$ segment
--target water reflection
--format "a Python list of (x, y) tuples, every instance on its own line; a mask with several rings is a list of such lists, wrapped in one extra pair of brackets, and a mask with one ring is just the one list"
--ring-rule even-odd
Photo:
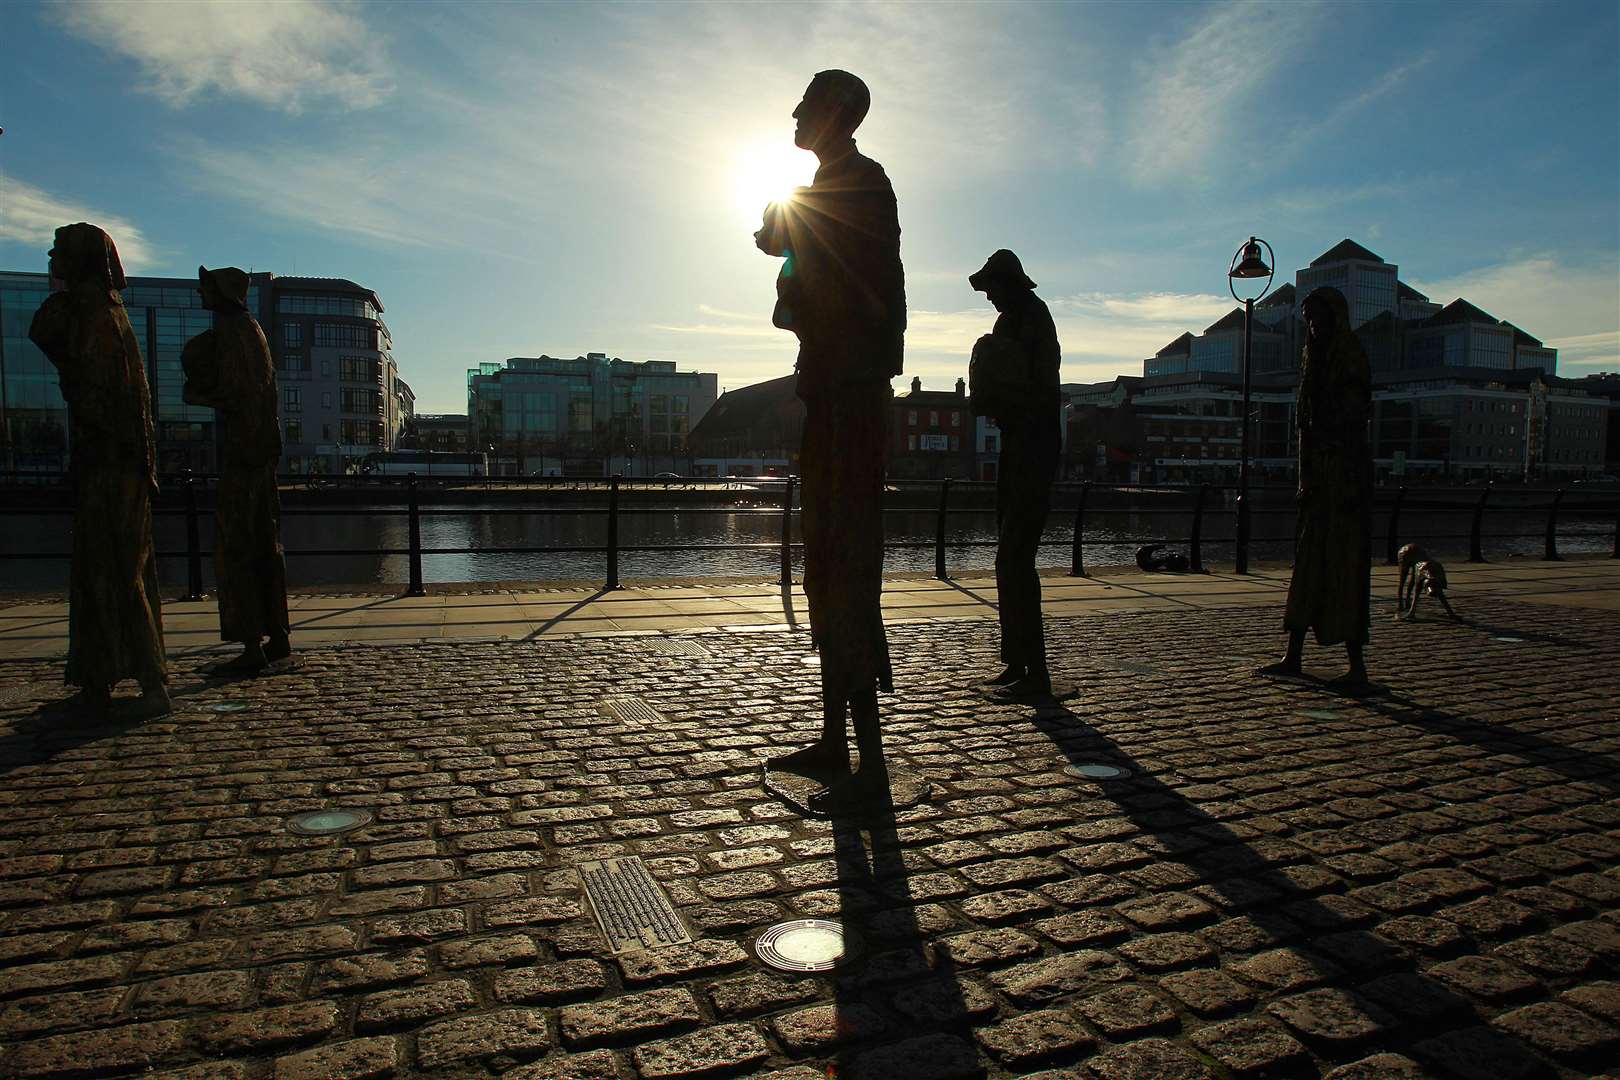
[[(780, 515), (726, 507), (644, 510), (626, 507), (620, 515), (620, 547), (665, 547), (659, 551), (622, 550), (619, 571), (623, 579), (695, 578), (774, 575), (779, 569)], [(282, 519), (290, 585), (301, 589), (329, 585), (403, 584), (408, 578), (408, 528), (405, 514), (289, 514)], [(423, 548), (601, 548), (607, 541), (606, 515), (595, 512), (490, 513), (460, 507), (453, 513), (430, 509), (421, 518)], [(427, 582), (591, 582), (603, 579), (607, 558), (602, 551), (558, 551), (424, 554), (423, 571)], [(1193, 524), (1191, 511), (1154, 512), (1096, 509), (1087, 513), (1084, 558), (1087, 566), (1130, 565), (1137, 545), (1154, 542), (1185, 546)], [(886, 572), (932, 572), (936, 514), (929, 509), (886, 514)], [(948, 565), (963, 572), (993, 568), (994, 515), (984, 510), (951, 514), (947, 523)], [(1414, 512), (1402, 515), (1402, 536), (1454, 561), (1467, 556), (1467, 515)], [(1486, 556), (1541, 555), (1544, 514), (1501, 511), (1486, 518)], [(69, 551), (70, 515), (6, 517), (0, 551)], [(0, 590), (66, 590), (67, 560), (0, 560)], [(1572, 512), (1559, 520), (1559, 546), (1564, 553), (1607, 552), (1612, 544), (1612, 520)], [(1288, 561), (1292, 556), (1292, 517), (1286, 513), (1256, 516), (1252, 559)], [(1051, 516), (1038, 562), (1043, 568), (1069, 567), (1073, 511), (1058, 511)], [(1214, 569), (1231, 562), (1231, 513), (1209, 513), (1205, 519), (1205, 559)], [(159, 552), (185, 551), (184, 517), (162, 513), (154, 521)], [(167, 557), (160, 562), (161, 580), (172, 585), (185, 581), (185, 560)], [(399, 554), (334, 555), (309, 553), (378, 548), (398, 550)], [(707, 545), (768, 544), (766, 548), (741, 551), (707, 551)], [(200, 523), (203, 547), (212, 545), (212, 521), (206, 513)], [(211, 560), (203, 559), (205, 589), (212, 584)], [(1375, 538), (1375, 555), (1383, 554), (1382, 536)]]

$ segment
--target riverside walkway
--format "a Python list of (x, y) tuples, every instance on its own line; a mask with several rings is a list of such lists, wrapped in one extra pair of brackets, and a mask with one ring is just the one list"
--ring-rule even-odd
[[(993, 584), (979, 579), (885, 583), (897, 691), (882, 700), (889, 754), (934, 785), (926, 804), (872, 821), (806, 820), (761, 790), (758, 762), (813, 735), (818, 702), (801, 597), (767, 584), (395, 597), (312, 595), (294, 601), (296, 666), (252, 680), (213, 679), (202, 670), (217, 659), (212, 604), (166, 604), (177, 713), (158, 722), (78, 728), (39, 708), (62, 695), (63, 605), (19, 602), (0, 614), (0, 1076), (284, 1080), (401, 1076), (573, 1080), (751, 1075), (786, 1080), (999, 1076), (1140, 1080), (1269, 1076), (1517, 1078), (1598, 1076), (1620, 1056), (1620, 562), (1574, 559), (1450, 566), (1456, 623), (1426, 604), (1419, 623), (1392, 625), (1393, 571), (1376, 570), (1371, 673), (1389, 692), (1360, 700), (1247, 674), (1279, 653), (1283, 570), (1179, 577), (1124, 572), (1045, 580), (1053, 673), (1081, 691), (1056, 709), (988, 704), (971, 684), (996, 667)], [(646, 861), (693, 941), (612, 954), (581, 893), (581, 865), (632, 854)], [(750, 948), (763, 928), (793, 918), (840, 918), (862, 948), (845, 968), (801, 977), (767, 971)], [(327, 808), (365, 809), (373, 823), (335, 837), (295, 835), (290, 816)], [(1307, 648), (1307, 668), (1331, 675), (1343, 652)], [(1067, 767), (1113, 765), (1120, 777), (1083, 780)]]

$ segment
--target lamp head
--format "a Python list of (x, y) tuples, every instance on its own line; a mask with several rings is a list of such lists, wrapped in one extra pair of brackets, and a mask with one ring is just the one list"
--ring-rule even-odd
[(1273, 271), (1263, 260), (1260, 243), (1252, 236), (1242, 248), (1240, 261), (1229, 272), (1229, 277), (1244, 279), (1270, 277)]

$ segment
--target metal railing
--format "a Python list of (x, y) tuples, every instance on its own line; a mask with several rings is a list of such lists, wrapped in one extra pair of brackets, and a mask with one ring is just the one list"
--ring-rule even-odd
[[(546, 488), (606, 494), (606, 506), (422, 506), (419, 478), (403, 477), (404, 506), (285, 507), (282, 516), (405, 516), (408, 541), (405, 547), (287, 549), (295, 557), (406, 556), (408, 569), (407, 595), (424, 595), (423, 555), (540, 555), (562, 553), (599, 553), (605, 556), (604, 588), (621, 588), (620, 555), (631, 553), (777, 551), (780, 584), (791, 585), (795, 552), (803, 547), (792, 539), (797, 477), (667, 481), (661, 478), (562, 479)], [(1187, 544), (1191, 570), (1204, 572), (1206, 547), (1231, 545), (1236, 566), (1247, 561), (1236, 519), (1241, 510), (1227, 498), (1236, 489), (1226, 485), (1203, 485), (1191, 488), (1061, 481), (1053, 487), (1054, 518), (1072, 492), (1073, 527), (1071, 538), (1040, 541), (1043, 548), (1068, 546), (1070, 575), (1086, 577), (1086, 545)], [(1558, 528), (1567, 490), (1513, 488), (1512, 493), (1548, 501), (1493, 506), (1502, 514), (1546, 514), (1544, 528), (1534, 533), (1484, 532), (1487, 511), (1497, 489), (1488, 484), (1480, 489), (1416, 488), (1378, 489), (1375, 505), (1387, 493), (1387, 505), (1381, 512), (1386, 563), (1396, 562), (1404, 513), (1469, 515), (1468, 533), (1427, 534), (1430, 540), (1468, 540), (1470, 562), (1484, 562), (1485, 539), (1543, 538), (1542, 558), (1559, 560)], [(509, 515), (605, 515), (605, 545), (423, 546), (421, 522), (424, 516), (492, 516)], [(884, 514), (925, 513), (930, 492), (937, 492), (933, 541), (885, 541), (886, 549), (933, 549), (935, 578), (949, 580), (949, 550), (996, 546), (996, 539), (951, 538), (948, 523), (954, 516), (994, 514), (993, 506), (953, 504), (953, 492), (984, 496), (995, 492), (994, 482), (947, 479), (939, 481), (889, 480), (885, 492), (912, 505), (885, 505)], [(754, 543), (621, 544), (620, 521), (625, 514), (676, 513), (688, 514), (780, 515), (780, 539)], [(153, 514), (185, 516), (185, 551), (158, 551), (158, 558), (186, 560), (187, 600), (203, 595), (202, 559), (213, 554), (201, 544), (200, 482), (209, 478), (189, 473), (180, 477), (181, 506), (156, 506)], [(1088, 536), (1089, 515), (1120, 512), (1138, 516), (1190, 515), (1190, 533), (1186, 537)], [(632, 489), (645, 493), (675, 490), (747, 496), (761, 506), (691, 507), (621, 506), (621, 494)], [(1593, 487), (1581, 491), (1583, 515), (1614, 514), (1611, 558), (1620, 558), (1620, 492)], [(1251, 495), (1270, 495), (1289, 505), (1251, 508), (1247, 513), (1268, 516), (1294, 515), (1292, 488), (1250, 486)], [(1206, 532), (1212, 495), (1221, 497), (1221, 511), (1233, 519), (1233, 534), (1213, 536)], [(73, 513), (69, 505), (42, 507), (0, 507), (0, 517)], [(72, 556), (63, 552), (0, 552), (0, 560), (65, 560)], [(1131, 504), (1098, 509), (1097, 498), (1105, 495)], [(1287, 536), (1258, 537), (1264, 543), (1287, 543)], [(1468, 501), (1435, 499), (1460, 492), (1469, 495)]]

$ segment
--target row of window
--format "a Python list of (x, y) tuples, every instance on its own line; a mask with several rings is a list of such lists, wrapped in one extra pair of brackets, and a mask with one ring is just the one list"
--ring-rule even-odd
[(277, 311), (286, 314), (339, 315), (375, 319), (379, 313), (369, 300), (347, 297), (293, 295), (284, 294), (277, 298)]
[[(928, 426), (933, 427), (940, 426), (941, 412), (931, 409), (928, 413)], [(958, 428), (961, 424), (961, 410), (952, 410), (949, 414), (949, 425)], [(907, 417), (907, 424), (915, 427), (919, 421), (919, 410), (908, 410)]]

